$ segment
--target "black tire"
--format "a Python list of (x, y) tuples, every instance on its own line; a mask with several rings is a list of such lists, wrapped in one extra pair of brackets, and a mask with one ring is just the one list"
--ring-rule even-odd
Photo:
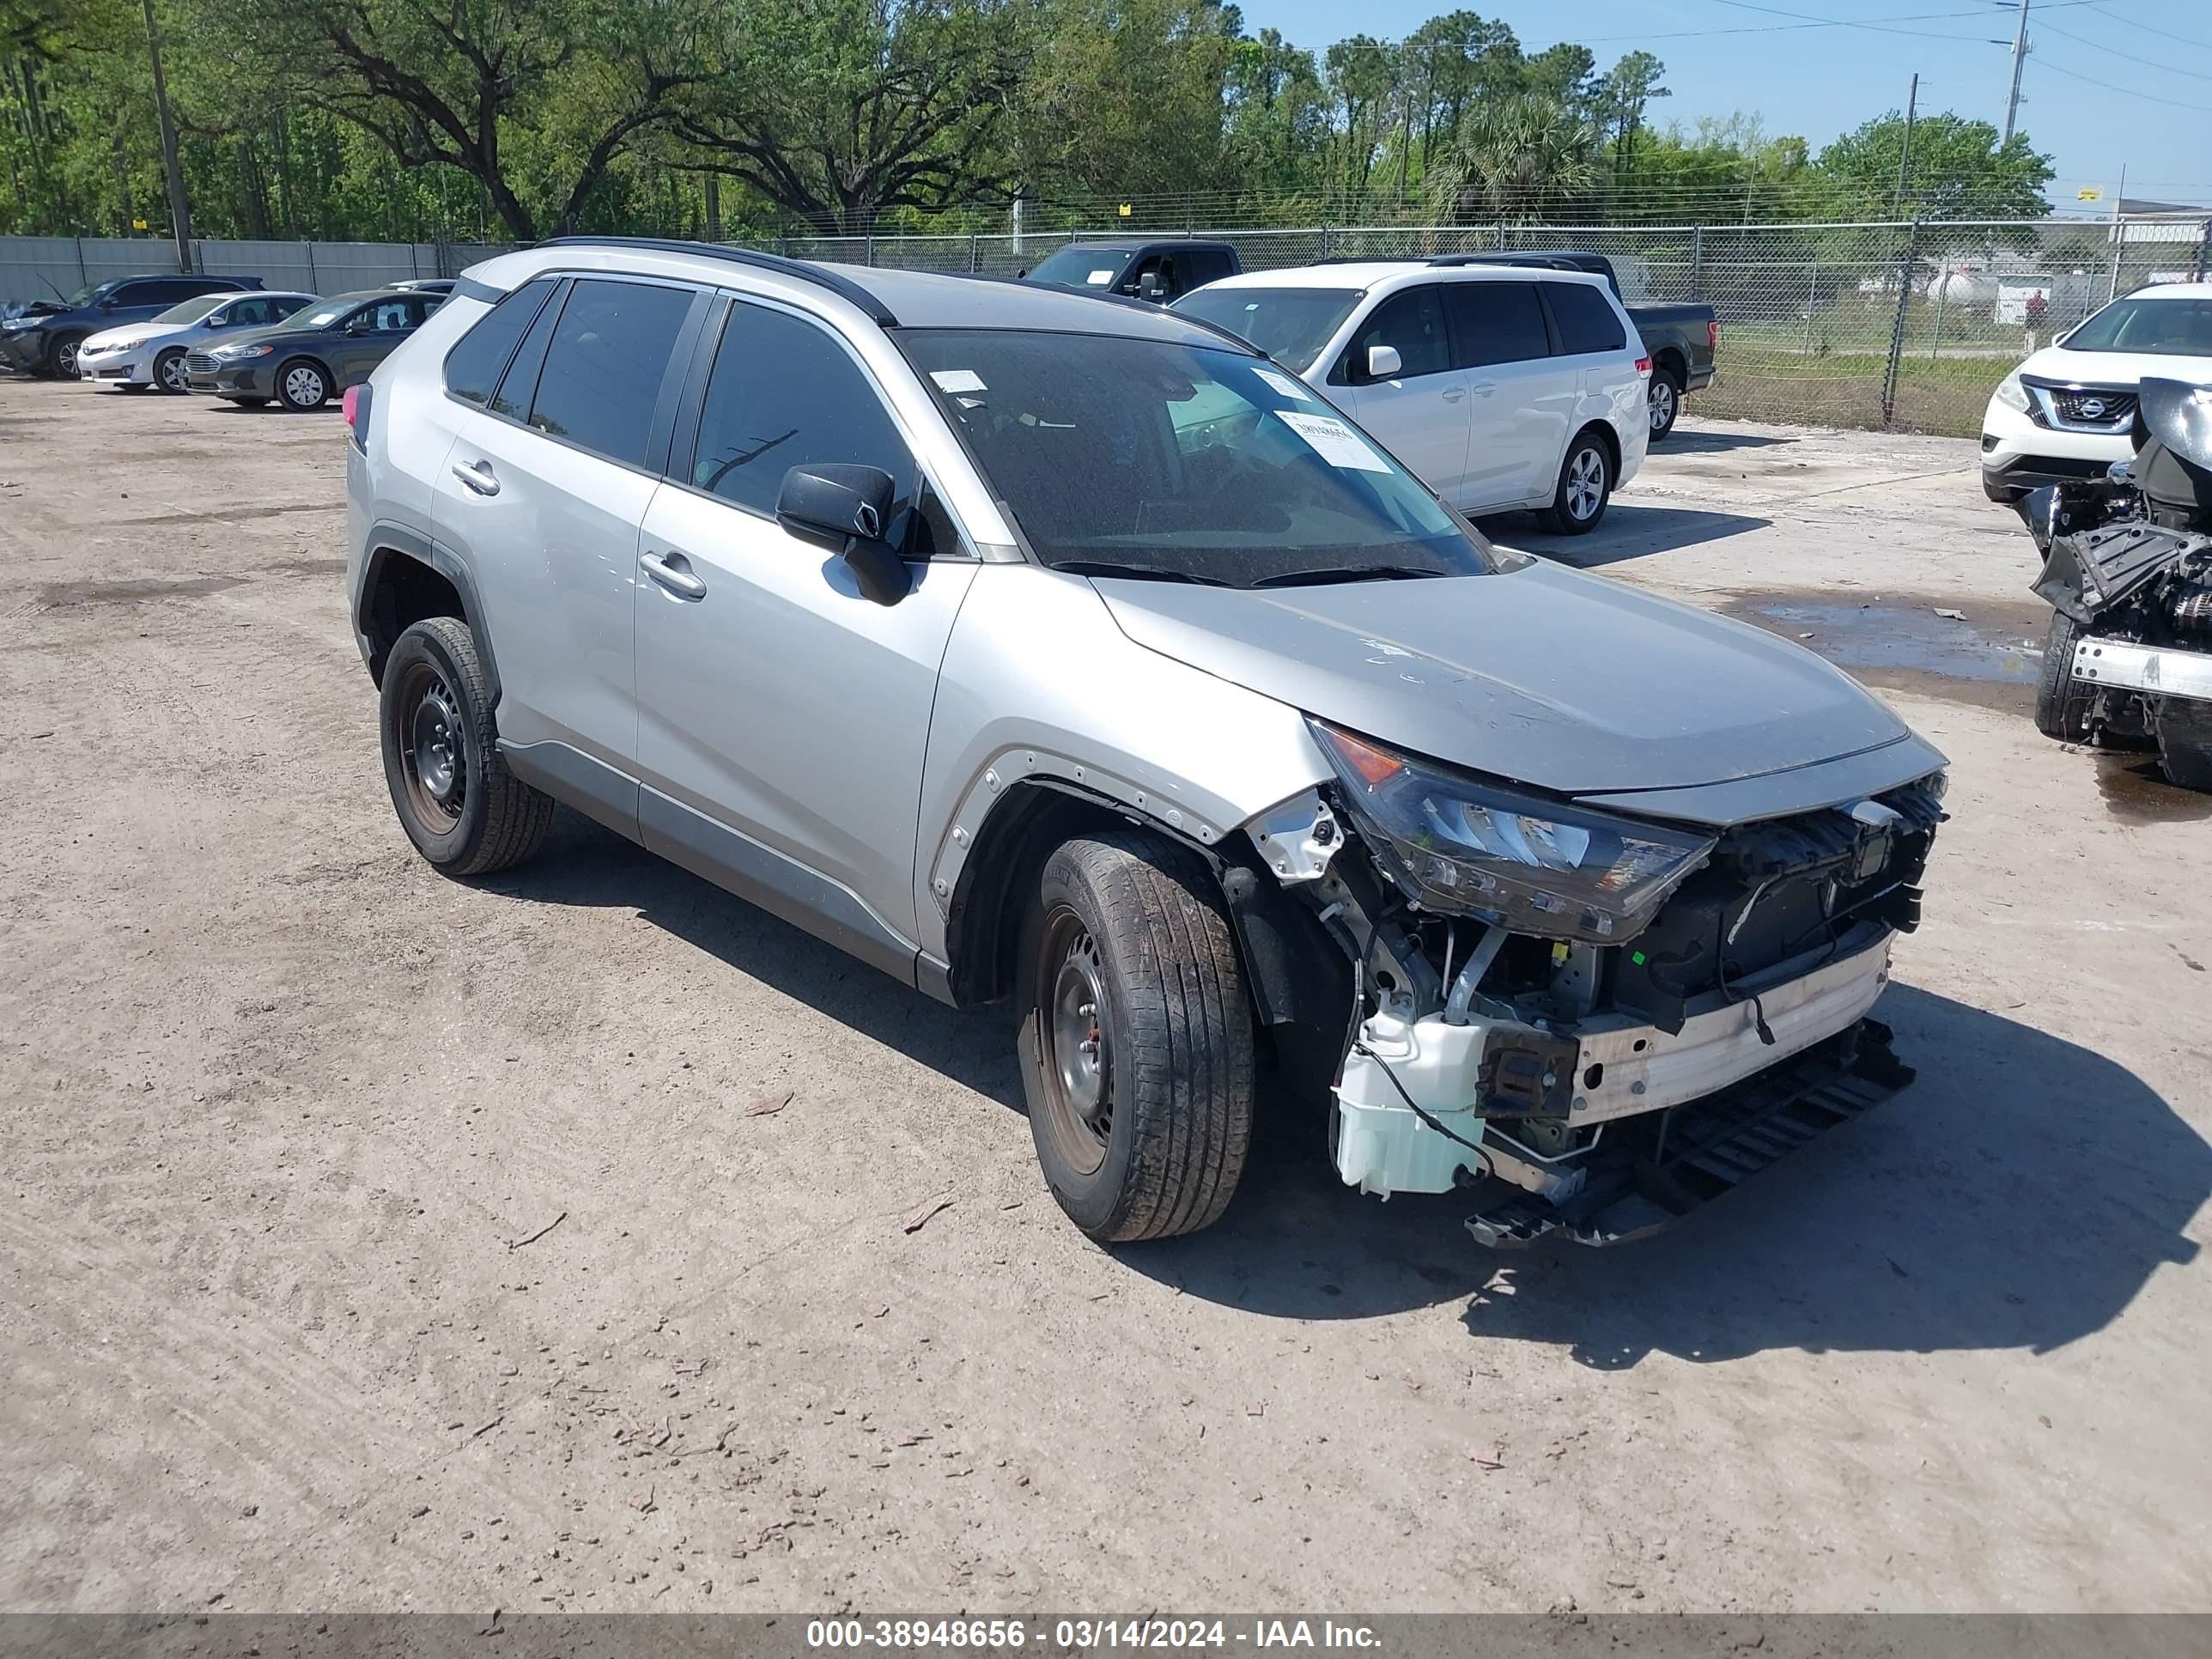
[[(1212, 874), (1187, 848), (1158, 834), (1130, 828), (1065, 842), (1046, 860), (1021, 939), (1021, 990), (1027, 1005), (1018, 1042), (1024, 1091), (1038, 1159), (1054, 1199), (1084, 1233), (1103, 1243), (1154, 1239), (1196, 1231), (1218, 1219), (1243, 1170), (1251, 1137), (1255, 1082), (1254, 1018), (1231, 924)], [(1091, 1048), (1086, 1061), (1079, 1032), (1087, 1024)]]
[(307, 358), (296, 358), (286, 362), (276, 371), (275, 384), (277, 397), (286, 409), (297, 412), (309, 412), (321, 408), (330, 400), (331, 382), (327, 370), (319, 363)]
[(2168, 698), (2157, 720), (2156, 733), (2160, 765), (2167, 779), (2180, 788), (2212, 793), (2212, 707), (2198, 701)]
[(1663, 441), (1674, 429), (1680, 412), (1683, 383), (1681, 375), (1670, 367), (1656, 368), (1650, 378), (1647, 399), (1650, 424), (1650, 441), (1655, 443)]
[(384, 767), (395, 811), (410, 839), (428, 862), (448, 877), (475, 876), (507, 868), (532, 856), (544, 838), (554, 805), (551, 799), (513, 776), (498, 750), (491, 698), (474, 638), (465, 623), (455, 618), (433, 617), (409, 627), (394, 644), (384, 668), (379, 720)]
[[(1615, 470), (1611, 451), (1597, 428), (1592, 426), (1575, 436), (1562, 462), (1553, 502), (1541, 514), (1546, 527), (1558, 535), (1585, 534), (1602, 521), (1610, 499)], [(1591, 484), (1595, 484), (1595, 506), (1589, 506)]]
[(2085, 744), (2091, 740), (2087, 718), (2091, 698), (2073, 675), (2072, 667), (2078, 630), (2072, 619), (2055, 611), (2047, 629), (2045, 653), (2035, 694), (2034, 723), (2045, 736), (2071, 744)]
[(153, 368), (152, 383), (155, 388), (167, 393), (183, 394), (190, 391), (186, 383), (185, 363), (186, 354), (182, 349), (173, 349), (158, 354)]
[(86, 336), (82, 331), (59, 335), (49, 343), (44, 371), (52, 377), (68, 380), (76, 379), (78, 375), (77, 353)]

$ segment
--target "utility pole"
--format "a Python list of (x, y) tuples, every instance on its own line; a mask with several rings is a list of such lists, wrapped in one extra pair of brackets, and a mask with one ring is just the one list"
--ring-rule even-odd
[(1918, 76), (1915, 72), (1911, 81), (1902, 143), (1894, 216), (1902, 218), (1902, 201), (1908, 180), (1911, 148), (1917, 112), (1917, 94)]
[(166, 92), (159, 29), (151, 0), (141, 0), (147, 33), (161, 143), (179, 270), (189, 273), (193, 270), (191, 229), (175, 124)]
[(2021, 100), (2021, 84), (2024, 61), (2028, 52), (2027, 27), (2030, 0), (2020, 0), (2016, 33), (2012, 50), (2012, 65), (2009, 93), (2002, 142), (2008, 143), (2014, 134), (2018, 106)]

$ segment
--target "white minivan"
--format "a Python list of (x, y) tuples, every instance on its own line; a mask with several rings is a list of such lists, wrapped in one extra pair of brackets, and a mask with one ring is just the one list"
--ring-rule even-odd
[(1613, 489), (1639, 470), (1650, 441), (1646, 392), (1651, 363), (1632, 322), (1601, 277), (1574, 272), (1417, 261), (1346, 262), (1240, 275), (1217, 281), (1176, 301), (1175, 311), (1231, 331), (1321, 390), (1452, 505), (1473, 514), (1536, 507), (1559, 533), (1582, 534), (1600, 523)]

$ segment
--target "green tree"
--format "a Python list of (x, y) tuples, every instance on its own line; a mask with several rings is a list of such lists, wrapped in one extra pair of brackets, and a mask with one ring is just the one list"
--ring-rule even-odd
[(1267, 27), (1255, 38), (1242, 38), (1234, 42), (1225, 87), (1228, 160), (1238, 182), (1267, 191), (1293, 190), (1310, 184), (1327, 146), (1329, 131), (1329, 100), (1311, 53), (1286, 42), (1278, 31)]
[(1416, 88), (1419, 156), (1424, 173), (1431, 157), (1437, 134), (1455, 132), (1473, 100), (1510, 96), (1518, 89), (1523, 55), (1516, 38), (1508, 25), (1484, 19), (1474, 11), (1460, 10), (1432, 18), (1408, 36), (1404, 47), (1409, 78)]
[(1431, 209), (1449, 217), (1544, 222), (1570, 208), (1598, 184), (1602, 173), (1595, 156), (1601, 143), (1596, 127), (1587, 117), (1549, 97), (1523, 94), (1479, 106), (1471, 111), (1430, 175), (1428, 194)]
[(1583, 113), (1589, 103), (1595, 67), (1595, 57), (1587, 46), (1562, 42), (1523, 60), (1519, 73), (1519, 90), (1530, 97), (1549, 100), (1571, 112)]
[(1327, 84), (1332, 93), (1340, 124), (1341, 155), (1334, 179), (1349, 198), (1365, 191), (1385, 130), (1389, 123), (1401, 60), (1399, 49), (1363, 33), (1330, 46), (1324, 57)]
[[(2053, 175), (2050, 156), (2036, 152), (2024, 131), (2001, 143), (1997, 130), (1989, 123), (1945, 112), (1920, 117), (1913, 125), (1909, 173), (1905, 180), (1902, 203), (1906, 212), (1930, 218), (1997, 218), (2044, 216), (2051, 210), (2043, 190)], [(1894, 112), (1869, 121), (1822, 149), (1813, 167), (1834, 192), (1838, 206), (1867, 217), (1889, 217), (1897, 205), (1906, 123)]]
[(1650, 101), (1672, 95), (1661, 82), (1665, 73), (1663, 63), (1650, 53), (1638, 51), (1625, 54), (1592, 88), (1590, 100), (1602, 130), (1610, 137), (1615, 179), (1625, 178), (1632, 171), (1638, 137)]
[(1048, 189), (1071, 188), (1089, 195), (1182, 193), (1219, 189), (1232, 183), (1227, 159), (1227, 88), (1239, 44), (1240, 15), (1214, 0), (1052, 0), (1040, 21), (1042, 42), (1019, 94), (1017, 151), (1024, 179)]

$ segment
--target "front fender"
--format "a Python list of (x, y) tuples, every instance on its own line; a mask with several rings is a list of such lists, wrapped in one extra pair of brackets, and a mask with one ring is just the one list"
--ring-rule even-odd
[(1023, 779), (1048, 779), (1096, 797), (1202, 846), (1212, 846), (1262, 810), (1333, 776), (1299, 710), (1139, 647), (1123, 634), (1089, 580), (1025, 564), (986, 564), (978, 572), (945, 652), (928, 740), (916, 844), (916, 911), (923, 952), (943, 961), (950, 900), (990, 815)]

